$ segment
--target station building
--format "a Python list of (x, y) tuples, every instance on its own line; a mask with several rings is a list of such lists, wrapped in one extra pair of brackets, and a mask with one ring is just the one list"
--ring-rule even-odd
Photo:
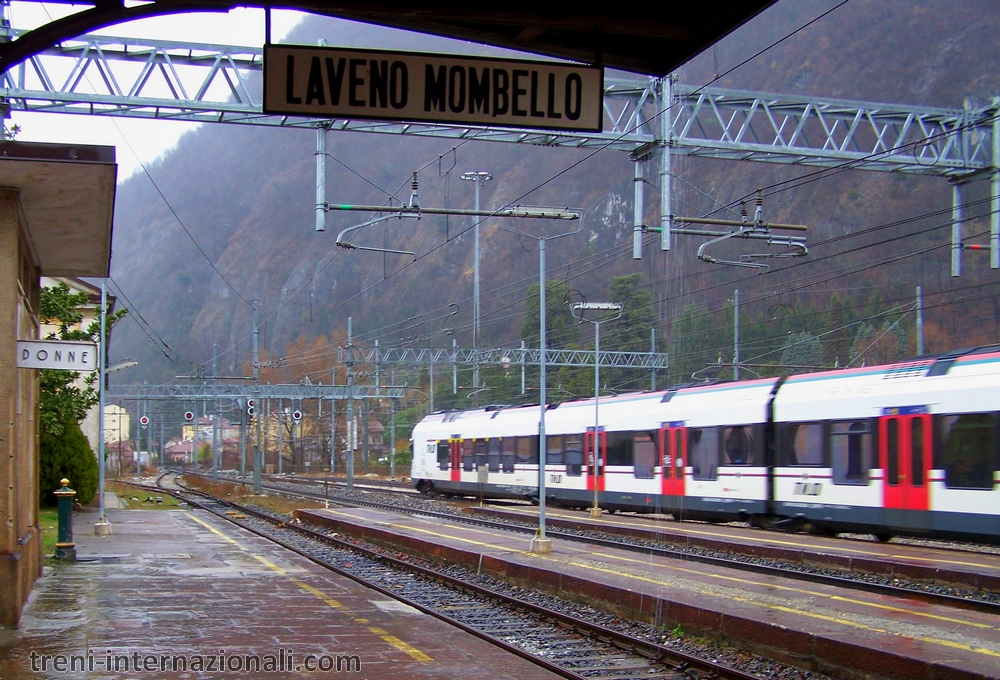
[(0, 141), (0, 409), (4, 409), (0, 424), (0, 626), (17, 627), (25, 601), (42, 568), (42, 546), (39, 522), (39, 371), (17, 367), (17, 341), (42, 338), (39, 316), (41, 277), (106, 277), (109, 273), (117, 170), (114, 147), (33, 143)]

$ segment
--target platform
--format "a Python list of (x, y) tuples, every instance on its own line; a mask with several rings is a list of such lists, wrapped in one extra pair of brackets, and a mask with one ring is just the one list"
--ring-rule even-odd
[(870, 678), (947, 679), (1000, 678), (1000, 616), (908, 601), (879, 595), (686, 562), (553, 538), (551, 555), (528, 553), (530, 535), (425, 517), (361, 508), (298, 511), (299, 516), (356, 536), (449, 563), (460, 563), (513, 583), (601, 606), (627, 616), (723, 641), (774, 658), (836, 676), (859, 672)]
[[(897, 543), (870, 542), (703, 523), (659, 520), (641, 516), (604, 514), (600, 519), (591, 519), (586, 512), (547, 508), (547, 525), (555, 529), (584, 525), (598, 531), (624, 535), (684, 548), (701, 548), (866, 573), (926, 580), (942, 584), (1000, 592), (1000, 554), (979, 553), (922, 547)], [(486, 505), (482, 508), (472, 507), (466, 511), (476, 516), (538, 523), (538, 506), (500, 507)]]
[[(107, 512), (115, 534), (104, 539), (92, 536), (96, 513), (78, 514), (73, 521), (79, 559), (93, 561), (47, 567), (26, 607), (19, 630), (0, 630), (0, 678), (7, 680), (80, 677), (165, 678), (252, 677), (301, 678), (308, 665), (321, 669), (361, 665), (350, 677), (415, 679), (456, 677), (492, 680), (501, 677), (545, 679), (555, 677), (527, 662), (447, 624), (338, 575), (204, 511), (122, 510)], [(246, 672), (256, 660), (278, 672)], [(89, 675), (68, 671), (73, 663), (88, 664)], [(329, 677), (338, 673), (317, 671), (307, 677)], [(188, 671), (182, 673), (179, 659), (186, 660)], [(230, 672), (218, 672), (222, 661)], [(145, 666), (136, 673), (135, 661)]]

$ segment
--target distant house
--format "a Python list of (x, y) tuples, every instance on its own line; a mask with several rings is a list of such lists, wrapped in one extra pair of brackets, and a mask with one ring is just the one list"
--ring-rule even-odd
[[(182, 429), (182, 440), (187, 441), (198, 440), (199, 444), (206, 443), (211, 447), (213, 436), (213, 413), (196, 418), (195, 422), (183, 424)], [(219, 436), (220, 440), (239, 438), (239, 425), (235, 425), (225, 418), (220, 416), (218, 423)]]
[[(83, 293), (87, 295), (87, 301), (80, 310), (83, 316), (81, 322), (73, 330), (86, 330), (89, 325), (100, 316), (101, 289), (77, 277), (44, 277), (40, 279), (42, 288), (53, 288), (64, 282), (73, 294)], [(81, 429), (89, 441), (92, 451), (97, 455), (100, 441), (99, 407), (95, 405), (87, 414), (81, 425)], [(59, 330), (58, 326), (50, 324), (42, 324), (39, 330), (40, 338), (56, 337)], [(114, 310), (115, 296), (108, 294), (107, 298), (110, 310)], [(82, 374), (76, 384), (82, 388), (87, 374)], [(125, 432), (127, 437), (128, 430), (126, 426)]]
[(105, 404), (104, 413), (104, 440), (106, 444), (126, 440), (130, 438), (130, 415), (124, 407), (116, 404)]
[(188, 464), (192, 462), (193, 458), (193, 442), (173, 440), (165, 444), (164, 451), (164, 460), (176, 464)]
[(108, 471), (114, 474), (119, 474), (135, 467), (135, 460), (136, 456), (135, 449), (131, 441), (127, 439), (106, 443), (106, 449), (107, 454), (106, 463)]

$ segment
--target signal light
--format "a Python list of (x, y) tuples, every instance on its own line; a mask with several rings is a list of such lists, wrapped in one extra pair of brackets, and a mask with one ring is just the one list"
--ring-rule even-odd
[(292, 417), (295, 422), (299, 422), (302, 418), (302, 414), (300, 410), (296, 410), (292, 413)]
[(185, 412), (184, 417), (186, 421), (192, 421), (194, 417), (194, 416), (193, 412), (189, 411)]
[(253, 417), (255, 414), (255, 399), (247, 399), (247, 405), (246, 410), (248, 416)]

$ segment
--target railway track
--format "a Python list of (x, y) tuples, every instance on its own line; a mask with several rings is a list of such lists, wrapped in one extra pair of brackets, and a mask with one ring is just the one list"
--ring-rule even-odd
[[(567, 531), (549, 527), (546, 531), (548, 536), (604, 547), (623, 549), (635, 552), (719, 567), (736, 569), (750, 573), (778, 577), (935, 604), (1000, 615), (1000, 594), (950, 588), (956, 593), (943, 592), (940, 586), (925, 581), (851, 571), (812, 567), (801, 564), (701, 549), (696, 550), (658, 545), (610, 534), (596, 535), (590, 530)], [(366, 507), (393, 512), (418, 512), (423, 516), (490, 528), (533, 534), (537, 529), (536, 525), (526, 522), (501, 521), (472, 517), (465, 514), (424, 509), (402, 508), (395, 504), (344, 496), (331, 498), (305, 488), (287, 489), (280, 483), (271, 483), (264, 486), (268, 491), (294, 495), (313, 501), (327, 501), (342, 506)]]
[(563, 677), (603, 679), (653, 678), (695, 680), (746, 680), (763, 677), (659, 645), (504, 592), (471, 582), (464, 570), (443, 570), (431, 568), (387, 554), (384, 550), (359, 545), (304, 526), (295, 525), (266, 513), (192, 489), (167, 487), (164, 474), (157, 481), (157, 489), (176, 494), (190, 504), (206, 510), (274, 542), (318, 564), (478, 636)]
[[(1000, 554), (1000, 549), (997, 545), (969, 543), (932, 538), (914, 537), (902, 535), (893, 537), (892, 543), (902, 545), (912, 545), (918, 547), (928, 547), (960, 554)], [(376, 490), (388, 493), (400, 493), (407, 496), (424, 497), (409, 482), (369, 479), (362, 479), (354, 483), (357, 490)], [(328, 480), (290, 476), (279, 476), (271, 475), (272, 482), (310, 486), (322, 485), (327, 480), (332, 487), (346, 487), (346, 483), (333, 478)], [(640, 517), (652, 523), (659, 522), (671, 525), (687, 520), (666, 519), (669, 515), (653, 515), (630, 512), (622, 512), (621, 517)], [(873, 535), (839, 534), (836, 540), (860, 544), (883, 543)], [(491, 504), (523, 506), (530, 502), (526, 500), (522, 501), (509, 499), (491, 499)], [(783, 532), (794, 536), (797, 532)], [(475, 498), (470, 495), (469, 499)], [(757, 529), (763, 531), (767, 529)]]

